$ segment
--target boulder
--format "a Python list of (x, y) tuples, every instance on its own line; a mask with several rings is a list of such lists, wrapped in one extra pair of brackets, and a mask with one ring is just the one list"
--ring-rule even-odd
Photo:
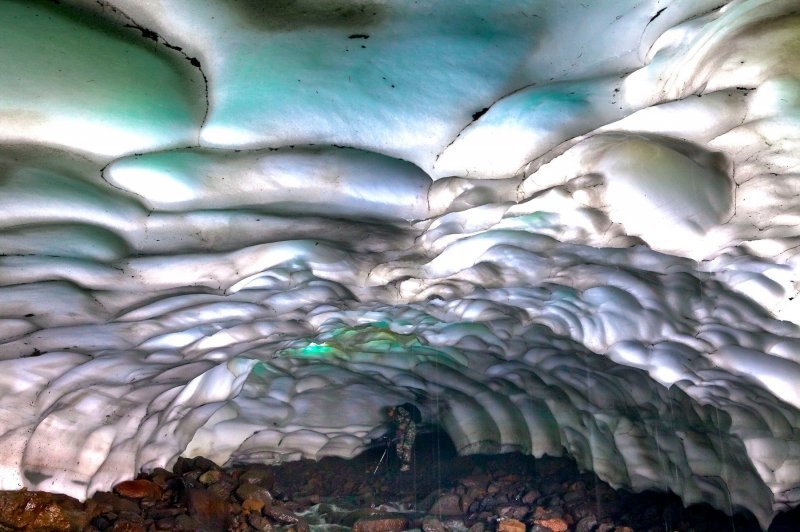
[(126, 497), (132, 499), (151, 499), (156, 500), (160, 498), (163, 490), (155, 483), (149, 480), (143, 479), (137, 479), (122, 482), (114, 486), (113, 491), (122, 497)]
[(256, 484), (242, 483), (236, 490), (236, 495), (239, 500), (244, 502), (249, 499), (262, 502), (264, 504), (272, 504), (273, 498), (268, 490)]
[(0, 492), (0, 526), (30, 530), (79, 530), (87, 526), (91, 518), (80, 502), (68, 496), (41, 492), (31, 492), (23, 491), (6, 491)]
[(206, 530), (213, 531), (226, 529), (228, 524), (230, 509), (228, 502), (205, 490), (192, 488), (187, 491), (187, 503), (188, 515), (203, 526), (198, 530)]
[(463, 513), (460, 503), (460, 497), (454, 493), (445, 493), (436, 500), (428, 511), (429, 514), (434, 515), (445, 515), (450, 516), (455, 515), (459, 515)]
[(222, 472), (218, 469), (210, 469), (198, 477), (199, 482), (204, 485), (208, 486), (215, 483), (219, 481), (222, 476)]

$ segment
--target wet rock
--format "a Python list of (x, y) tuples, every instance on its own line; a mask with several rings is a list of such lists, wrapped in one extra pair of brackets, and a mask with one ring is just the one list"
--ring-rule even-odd
[(269, 532), (273, 530), (271, 523), (264, 517), (258, 514), (250, 514), (247, 518), (248, 524), (255, 529), (260, 532)]
[(482, 522), (478, 522), (469, 527), (468, 532), (485, 532), (486, 530), (486, 525)]
[(275, 480), (275, 475), (272, 470), (255, 468), (252, 468), (245, 471), (239, 478), (240, 483), (256, 484), (268, 490), (273, 488)]
[(530, 511), (529, 507), (520, 505), (513, 505), (509, 506), (504, 506), (497, 509), (497, 517), (505, 519), (511, 519), (522, 520)]
[(262, 502), (264, 504), (272, 504), (273, 498), (268, 490), (256, 484), (243, 483), (235, 491), (237, 498), (241, 501), (245, 501), (249, 499)]
[(217, 482), (222, 478), (222, 472), (218, 469), (212, 469), (205, 472), (198, 477), (198, 481), (203, 485), (208, 486)]
[(421, 527), (424, 532), (445, 532), (446, 530), (442, 522), (436, 518), (431, 516), (427, 516), (423, 519)]
[(460, 518), (456, 517), (455, 518), (451, 517), (442, 520), (442, 524), (447, 531), (463, 531), (466, 527), (464, 520)]
[(221, 530), (226, 528), (229, 520), (229, 506), (228, 502), (212, 494), (205, 490), (197, 489), (189, 489), (187, 493), (187, 503), (188, 515), (203, 525), (200, 530)]
[(384, 515), (375, 515), (360, 519), (353, 525), (353, 532), (399, 532), (406, 529), (409, 521), (404, 517), (400, 516)]
[(159, 520), (172, 517), (175, 517), (186, 512), (181, 508), (154, 508), (148, 512), (148, 517), (154, 520)]
[(508, 502), (507, 498), (501, 495), (488, 495), (480, 501), (480, 509), (483, 511), (488, 511), (493, 512), (500, 505), (502, 505)]
[(175, 475), (165, 469), (161, 468), (155, 468), (150, 475), (150, 480), (159, 486), (160, 488), (165, 489), (167, 488), (167, 484), (169, 480), (175, 477)]
[(32, 530), (66, 530), (81, 529), (89, 523), (91, 516), (86, 513), (83, 505), (76, 500), (66, 496), (41, 492), (30, 492), (24, 491), (8, 491), (0, 492), (0, 524), (9, 527), (22, 528)]
[(90, 521), (90, 525), (95, 528), (102, 531), (111, 528), (112, 524), (112, 520), (103, 515), (98, 515)]
[(467, 513), (470, 509), (473, 503), (480, 498), (484, 496), (485, 493), (483, 489), (476, 487), (471, 487), (464, 490), (465, 492), (461, 497), (460, 506), (462, 513)]
[(137, 479), (122, 482), (113, 487), (113, 491), (123, 497), (134, 499), (143, 499), (147, 498), (156, 500), (160, 498), (162, 491), (160, 487), (152, 481), (144, 479)]
[(306, 496), (298, 497), (296, 502), (302, 506), (312, 506), (321, 503), (321, 498), (317, 493), (313, 493)]
[(202, 472), (206, 472), (210, 470), (216, 470), (220, 469), (218, 465), (212, 461), (204, 457), (197, 457), (193, 459), (194, 464), (194, 468)]
[(344, 515), (338, 520), (337, 524), (352, 528), (358, 520), (374, 516), (385, 516), (387, 512), (374, 508), (360, 508), (349, 512)]
[(203, 473), (197, 470), (193, 470), (185, 473), (181, 476), (181, 479), (186, 488), (205, 488), (199, 481), (199, 476)]
[(175, 530), (182, 531), (187, 531), (208, 530), (201, 525), (197, 520), (189, 516), (184, 514), (179, 516), (175, 518)]
[(446, 493), (436, 500), (428, 511), (429, 514), (436, 515), (445, 515), (449, 516), (454, 515), (460, 515), (462, 511), (460, 503), (460, 499), (458, 495), (454, 493)]
[(534, 509), (532, 517), (534, 521), (553, 519), (560, 518), (562, 514), (560, 509), (551, 507), (538, 506)]
[(460, 480), (460, 483), (467, 488), (477, 488), (481, 490), (485, 490), (489, 483), (490, 479), (489, 475), (485, 473), (481, 472), (476, 472), (471, 475)]
[(543, 519), (534, 521), (534, 523), (540, 526), (545, 527), (553, 532), (566, 532), (569, 528), (568, 523), (564, 519), (558, 518), (552, 518), (548, 519)]
[(173, 467), (173, 472), (177, 475), (182, 475), (191, 471), (195, 470), (195, 463), (193, 459), (189, 459), (184, 457), (178, 457)]
[(593, 516), (586, 516), (581, 519), (576, 523), (575, 528), (575, 532), (592, 532), (598, 524), (597, 519)]
[(155, 521), (155, 526), (156, 530), (176, 530), (176, 519), (172, 517), (168, 517), (164, 518)]
[(235, 485), (231, 480), (223, 476), (219, 481), (211, 485), (207, 488), (209, 492), (217, 496), (222, 499), (228, 499), (234, 491)]
[(598, 510), (598, 506), (594, 503), (589, 501), (582, 501), (576, 505), (568, 506), (569, 513), (577, 520), (581, 520), (588, 517), (596, 518), (596, 510)]
[(303, 518), (296, 515), (282, 504), (274, 503), (264, 506), (262, 511), (265, 515), (281, 523), (294, 525), (298, 532), (308, 532), (310, 529), (308, 524)]
[(260, 514), (265, 504), (263, 501), (252, 499), (245, 499), (242, 503), (242, 510), (248, 513), (255, 513)]
[(105, 513), (113, 512), (117, 514), (126, 511), (133, 512), (137, 512), (139, 508), (138, 504), (132, 500), (124, 498), (112, 493), (106, 492), (96, 492), (87, 503), (87, 505), (92, 504), (96, 508), (95, 515)]
[(135, 521), (124, 519), (118, 519), (114, 524), (112, 528), (111, 527), (112, 532), (146, 532), (146, 528), (141, 521)]
[(497, 532), (525, 532), (526, 528), (524, 524), (518, 520), (512, 519), (507, 519), (498, 521), (497, 526)]
[(521, 499), (521, 502), (526, 505), (532, 505), (541, 495), (539, 491), (535, 489), (533, 489), (526, 492)]

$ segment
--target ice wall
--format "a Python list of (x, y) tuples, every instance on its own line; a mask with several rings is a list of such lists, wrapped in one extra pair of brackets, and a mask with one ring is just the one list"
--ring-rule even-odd
[(673, 489), (688, 503), (705, 500), (726, 511), (746, 506), (763, 522), (800, 500), (800, 301), (796, 301), (800, 231), (800, 13), (795, 0), (676, 0), (447, 2), (187, 0), (0, 0), (0, 489), (24, 486), (85, 496), (149, 467), (168, 465), (179, 455), (204, 455), (218, 461), (273, 461), (329, 455), (352, 456), (384, 428), (381, 407), (414, 399), (429, 420), (441, 422), (462, 452), (522, 450), (536, 455), (569, 453), (615, 486)]

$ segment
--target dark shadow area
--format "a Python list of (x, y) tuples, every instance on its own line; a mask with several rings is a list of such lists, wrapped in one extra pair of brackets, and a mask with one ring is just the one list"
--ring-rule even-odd
[(768, 530), (770, 532), (795, 532), (800, 531), (800, 506), (789, 511), (778, 514), (773, 521)]

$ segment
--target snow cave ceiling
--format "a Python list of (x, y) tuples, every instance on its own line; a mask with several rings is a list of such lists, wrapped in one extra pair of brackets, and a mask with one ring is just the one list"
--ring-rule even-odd
[(744, 506), (766, 524), (776, 512), (800, 503), (800, 258), (800, 7), (795, 0), (502, 0), (61, 0), (0, 0), (0, 489), (46, 489), (82, 498), (147, 468), (169, 465), (180, 455), (204, 455), (220, 463), (354, 455), (385, 428), (381, 407), (410, 400), (419, 403), (427, 420), (441, 423), (462, 453), (520, 451), (538, 455), (568, 453), (616, 487), (673, 489), (688, 503), (705, 500), (728, 512)]

